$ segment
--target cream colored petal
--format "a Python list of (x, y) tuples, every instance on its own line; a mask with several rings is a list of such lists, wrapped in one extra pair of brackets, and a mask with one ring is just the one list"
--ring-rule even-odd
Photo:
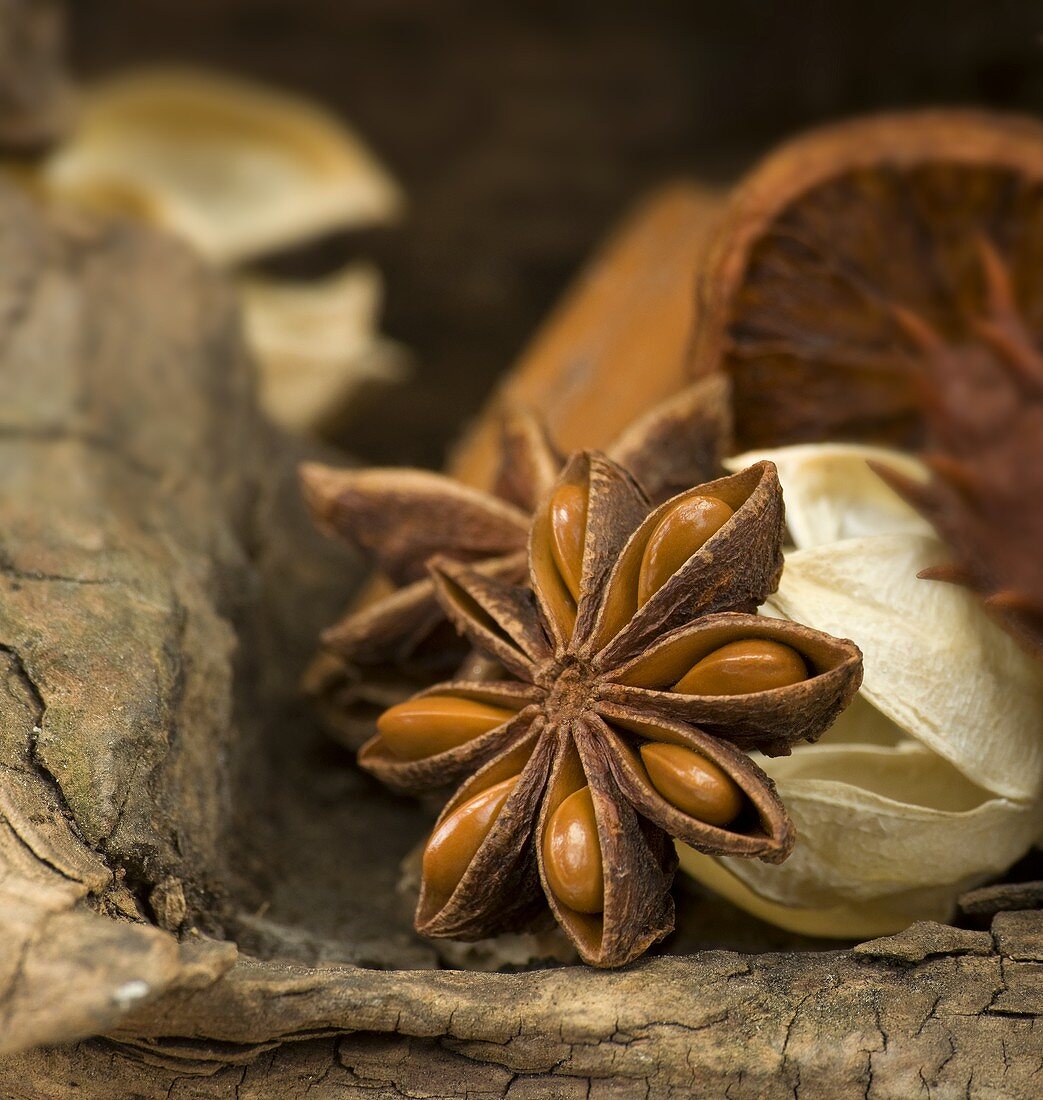
[(237, 283), (247, 341), (259, 364), (261, 400), (272, 419), (292, 430), (306, 430), (344, 409), (355, 392), (367, 384), (391, 385), (405, 380), (408, 373), (405, 351), (378, 334), (378, 313), (382, 297), (379, 272), (368, 264), (355, 264), (325, 279), (308, 282), (285, 282), (256, 278), (241, 278)]
[(190, 70), (154, 69), (118, 77), (86, 92), (79, 124), (72, 140), (51, 156), (41, 169), (46, 186), (56, 197), (146, 217), (187, 238), (202, 254), (219, 263), (235, 263), (336, 229), (384, 222), (395, 216), (401, 205), (400, 191), (356, 134), (330, 113), (305, 99), (236, 79)]
[(780, 904), (758, 894), (718, 859), (677, 844), (681, 870), (733, 904), (759, 918), (788, 931), (808, 936), (849, 940), (863, 940), (896, 933), (918, 920), (949, 921), (953, 911), (953, 894), (950, 888), (935, 889), (927, 888), (907, 891), (878, 900), (844, 903), (823, 907), (812, 907)]
[(855, 539), (798, 551), (789, 555), (779, 589), (764, 609), (834, 635), (853, 639), (864, 652), (863, 697), (909, 735), (947, 759), (968, 779), (998, 795), (1014, 799), (1032, 799), (1043, 789), (1043, 672), (987, 616), (974, 595), (959, 586), (917, 579), (917, 571), (944, 560), (944, 551), (938, 540), (908, 533)]
[(894, 492), (867, 464), (871, 460), (888, 464), (904, 475), (918, 481), (926, 478), (926, 470), (918, 461), (903, 453), (875, 447), (834, 443), (792, 446), (752, 452), (725, 460), (726, 468), (739, 470), (757, 461), (770, 460), (776, 464), (785, 499), (787, 526), (794, 543), (800, 549), (848, 538), (902, 532), (929, 534), (930, 525)]
[(682, 865), (690, 874), (756, 914), (788, 928), (818, 935), (861, 937), (896, 931), (914, 920), (951, 918), (957, 896), (969, 887), (1002, 872), (1029, 849), (1043, 822), (1043, 802), (1020, 803), (993, 796), (969, 782), (938, 756), (914, 742), (894, 747), (823, 744), (799, 748), (791, 757), (761, 762), (772, 776), (797, 828), (798, 844), (785, 864), (774, 867), (736, 859), (715, 861), (681, 849)]

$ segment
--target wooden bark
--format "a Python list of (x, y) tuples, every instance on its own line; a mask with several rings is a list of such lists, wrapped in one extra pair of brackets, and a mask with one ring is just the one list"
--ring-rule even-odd
[(508, 974), (439, 971), (433, 948), (413, 935), (395, 888), (399, 863), (430, 821), (414, 805), (381, 792), (317, 737), (296, 703), (295, 684), (318, 629), (343, 603), (355, 578), (350, 562), (312, 534), (293, 487), (294, 449), (261, 422), (227, 289), (176, 245), (130, 227), (46, 214), (8, 189), (0, 192), (0, 852), (0, 1094), (9, 1098), (451, 1096), (995, 1097), (1037, 1095), (1042, 1077), (1043, 926), (1033, 888), (996, 898), (980, 891), (968, 909), (980, 922), (999, 909), (988, 931), (929, 925), (850, 951), (751, 954), (695, 949), (736, 917), (682, 898), (682, 931), (663, 954), (616, 973), (569, 967)]
[(1041, 955), (1038, 919), (1009, 914), (991, 935), (924, 925), (878, 952), (745, 956), (723, 952), (650, 960), (617, 974), (570, 968), (519, 975), (325, 971), (241, 961), (209, 989), (177, 991), (131, 1018), (112, 1038), (8, 1059), (5, 1082), (13, 1098), (55, 1095), (63, 1082), (85, 1100), (110, 1096), (114, 1081), (128, 1094), (155, 1097), (491, 1096), (502, 1097), (823, 1097), (1028, 1097), (1037, 1095), (1040, 1071)]

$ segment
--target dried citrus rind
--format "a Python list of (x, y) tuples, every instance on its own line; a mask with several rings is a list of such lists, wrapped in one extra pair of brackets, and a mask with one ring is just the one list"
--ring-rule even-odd
[(980, 242), (990, 242), (1009, 271), (1029, 328), (1039, 331), (1043, 310), (1043, 125), (1028, 119), (969, 111), (939, 110), (869, 118), (825, 128), (795, 140), (771, 155), (737, 188), (699, 272), (700, 279), (692, 365), (697, 376), (724, 368), (733, 381), (738, 445), (745, 449), (827, 439), (856, 440), (915, 447), (923, 437), (914, 376), (919, 349), (901, 319), (901, 310), (925, 320), (947, 340), (974, 340), (973, 321), (986, 310)]

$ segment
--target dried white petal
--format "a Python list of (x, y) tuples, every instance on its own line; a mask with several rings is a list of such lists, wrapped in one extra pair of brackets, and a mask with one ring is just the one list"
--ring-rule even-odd
[(788, 557), (780, 586), (764, 609), (841, 637), (850, 637), (863, 649), (865, 670), (862, 696), (903, 731), (944, 758), (972, 782), (1008, 799), (1036, 799), (1043, 787), (1043, 676), (1040, 669), (1008, 636), (988, 619), (975, 595), (958, 586), (916, 578), (917, 571), (945, 560), (943, 546), (933, 538), (908, 533), (855, 539), (793, 552)]
[(355, 133), (328, 112), (304, 99), (242, 81), (195, 71), (157, 69), (138, 72), (106, 82), (85, 94), (79, 125), (71, 141), (57, 150), (42, 167), (43, 183), (55, 197), (144, 217), (187, 238), (202, 254), (219, 263), (233, 263), (337, 229), (388, 221), (401, 207), (400, 191)]
[[(760, 762), (775, 779), (800, 838), (789, 860), (777, 867), (734, 858), (720, 861), (727, 874), (714, 873), (710, 858), (681, 850), (683, 866), (696, 877), (717, 889), (732, 878), (748, 890), (732, 889), (732, 900), (784, 926), (820, 935), (857, 936), (896, 931), (915, 919), (948, 919), (960, 892), (1003, 871), (1027, 850), (1043, 824), (1043, 801), (1021, 802), (995, 797), (970, 782), (929, 749), (909, 741), (894, 747), (822, 744), (802, 747), (789, 758)], [(749, 892), (763, 904), (750, 904)]]
[(928, 523), (893, 491), (868, 465), (869, 460), (884, 463), (917, 482), (927, 479), (926, 469), (915, 459), (896, 451), (854, 444), (823, 443), (799, 445), (752, 452), (727, 460), (726, 468), (737, 471), (761, 460), (770, 460), (776, 465), (785, 500), (787, 525), (794, 544), (799, 548), (812, 547), (848, 538), (902, 532), (929, 534), (931, 529)]
[(911, 477), (923, 476), (918, 464), (900, 455), (827, 445), (780, 449), (735, 461), (766, 457), (779, 465), (792, 535), (801, 548), (788, 554), (780, 588), (763, 609), (854, 641), (864, 650), (865, 676), (861, 694), (817, 745), (797, 745), (790, 757), (758, 761), (775, 781), (796, 826), (799, 843), (781, 866), (705, 856), (678, 845), (683, 870), (762, 919), (809, 935), (860, 938), (896, 932), (916, 919), (950, 919), (959, 893), (1004, 871), (1028, 850), (1043, 828), (1043, 674), (987, 616), (975, 596), (963, 588), (916, 578), (917, 571), (945, 561), (945, 548), (863, 462), (877, 456)]
[(396, 344), (380, 336), (377, 328), (382, 286), (378, 272), (369, 265), (357, 264), (323, 280), (295, 283), (245, 277), (237, 282), (246, 338), (259, 363), (261, 401), (272, 419), (292, 430), (308, 430), (346, 407), (354, 394), (366, 384), (389, 385), (403, 381), (407, 374), (405, 353)]

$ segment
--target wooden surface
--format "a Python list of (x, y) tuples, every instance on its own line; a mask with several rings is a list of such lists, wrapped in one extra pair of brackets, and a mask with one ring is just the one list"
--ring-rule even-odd
[(323, 970), (239, 962), (213, 985), (170, 994), (126, 1020), (113, 1038), (12, 1057), (0, 1063), (0, 1083), (12, 1100), (67, 1094), (97, 1100), (121, 1093), (156, 1100), (229, 1096), (294, 1100), (334, 1097), (562, 1098), (705, 1097), (828, 1100), (852, 1097), (1027, 1098), (1038, 1095), (1040, 1017), (1043, 1012), (1043, 945), (1038, 914), (1006, 913), (997, 918), (992, 934), (925, 925), (860, 952), (750, 956), (722, 953), (645, 961), (621, 973), (566, 969), (518, 975), (434, 974)]

